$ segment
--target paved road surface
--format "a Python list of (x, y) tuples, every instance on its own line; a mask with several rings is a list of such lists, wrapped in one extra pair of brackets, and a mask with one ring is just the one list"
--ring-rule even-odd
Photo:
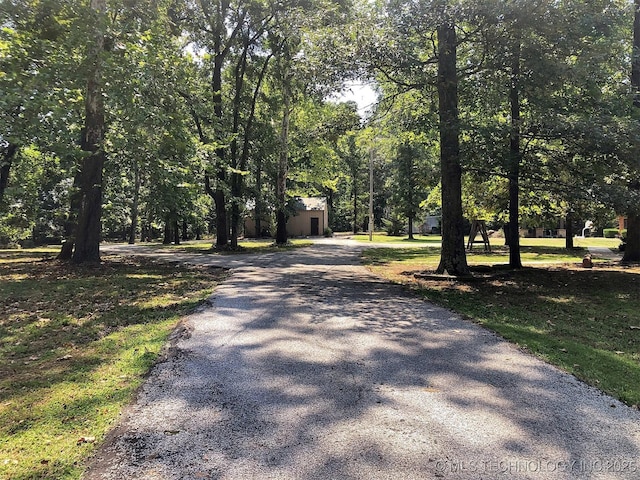
[(534, 358), (446, 310), (424, 302), (372, 276), (358, 263), (357, 248), (327, 243), (300, 250), (259, 256), (212, 257), (180, 255), (198, 263), (222, 263), (234, 267), (233, 276), (216, 290), (210, 306), (188, 317), (189, 332), (179, 337), (170, 357), (155, 368), (137, 399), (98, 456), (85, 479), (429, 479), (436, 478), (485, 479), (502, 478), (557, 479), (573, 478), (640, 479), (640, 413)]

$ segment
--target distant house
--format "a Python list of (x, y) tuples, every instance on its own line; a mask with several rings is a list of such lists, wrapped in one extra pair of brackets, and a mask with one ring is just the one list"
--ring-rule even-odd
[[(326, 198), (316, 197), (304, 198), (298, 197), (292, 200), (294, 212), (287, 222), (287, 234), (291, 237), (320, 236), (324, 234), (325, 230), (328, 226), (328, 211)], [(257, 236), (255, 219), (252, 211), (250, 216), (245, 219), (244, 226), (244, 231), (245, 237), (268, 236), (275, 234), (275, 224), (268, 215), (261, 219), (261, 231)]]
[(290, 217), (287, 223), (287, 232), (289, 236), (318, 236), (323, 235), (325, 230), (328, 226), (328, 211), (326, 198), (320, 197), (315, 197), (303, 198), (299, 197), (294, 200), (294, 215)]
[(441, 222), (442, 220), (440, 215), (427, 215), (423, 224), (418, 227), (419, 231), (416, 231), (416, 222), (414, 222), (414, 233), (429, 234), (439, 234), (441, 231)]

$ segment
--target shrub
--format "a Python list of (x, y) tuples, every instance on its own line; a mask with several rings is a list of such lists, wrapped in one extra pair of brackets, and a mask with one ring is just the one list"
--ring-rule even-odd
[(395, 216), (390, 219), (382, 219), (383, 225), (386, 232), (388, 236), (399, 236), (403, 235), (404, 231), (404, 223), (402, 218)]
[(618, 229), (612, 228), (605, 228), (603, 231), (603, 236), (606, 238), (614, 238), (619, 235), (619, 233)]
[(324, 236), (327, 237), (331, 237), (333, 236), (333, 232), (331, 228), (327, 227), (324, 230)]

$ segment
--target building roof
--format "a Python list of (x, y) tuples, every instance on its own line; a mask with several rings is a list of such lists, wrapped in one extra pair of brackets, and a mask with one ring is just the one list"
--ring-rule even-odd
[(326, 198), (322, 197), (298, 197), (294, 200), (296, 201), (295, 206), (296, 210), (310, 211), (319, 210), (326, 210), (327, 206)]

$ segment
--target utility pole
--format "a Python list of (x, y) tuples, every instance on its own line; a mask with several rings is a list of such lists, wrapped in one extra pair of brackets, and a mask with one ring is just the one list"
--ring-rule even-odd
[(373, 163), (374, 153), (372, 148), (370, 151), (369, 174), (370, 172), (370, 183), (369, 214), (369, 241), (372, 241), (374, 227), (373, 210), (373, 198), (374, 194), (373, 179)]

